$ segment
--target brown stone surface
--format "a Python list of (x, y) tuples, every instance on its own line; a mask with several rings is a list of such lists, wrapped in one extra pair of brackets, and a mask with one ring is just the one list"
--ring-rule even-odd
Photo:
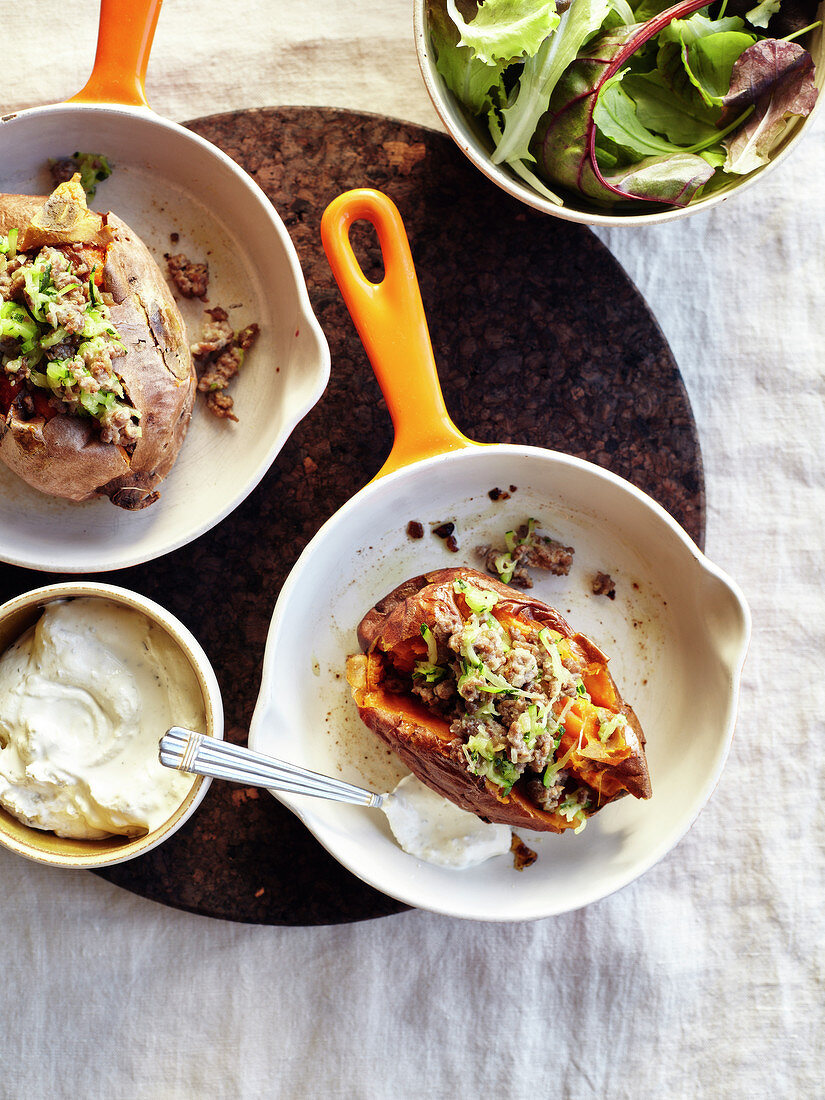
[[(460, 429), (480, 441), (526, 443), (560, 449), (592, 460), (631, 480), (662, 503), (701, 546), (704, 532), (704, 486), (700, 452), (691, 409), (679, 373), (659, 327), (625, 273), (589, 230), (530, 211), (481, 178), (446, 137), (410, 124), (333, 109), (279, 108), (244, 111), (198, 120), (190, 128), (216, 143), (252, 173), (278, 209), (297, 247), (315, 310), (332, 348), (332, 378), (326, 395), (294, 433), (261, 485), (227, 520), (192, 544), (148, 565), (106, 575), (106, 579), (146, 593), (166, 606), (193, 630), (213, 662), (223, 693), (229, 739), (243, 743), (256, 700), (267, 628), (278, 592), (295, 559), (323, 521), (371, 478), (389, 452), (392, 429), (382, 398), (323, 255), (319, 237), (320, 214), (332, 197), (353, 186), (377, 186), (395, 199), (408, 230), (448, 408)], [(322, 924), (378, 917), (404, 909), (344, 871), (288, 811), (267, 794), (215, 782), (194, 818), (166, 844), (140, 859), (102, 871), (104, 878), (146, 897), (202, 914), (239, 921), (276, 924)], [(0, 568), (1, 599), (57, 578), (6, 566)], [(366, 234), (352, 234), (364, 267), (378, 279), (377, 247)]]

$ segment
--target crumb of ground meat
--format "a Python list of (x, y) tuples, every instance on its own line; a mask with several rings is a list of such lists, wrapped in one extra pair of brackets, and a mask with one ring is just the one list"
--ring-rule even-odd
[(453, 535), (455, 528), (455, 524), (448, 521), (433, 528), (433, 534), (440, 538), (445, 539)]
[(414, 681), (412, 688), (412, 693), (419, 697), (425, 705), (434, 710), (445, 715), (451, 713), (454, 709), (456, 689), (454, 680), (445, 679), (434, 685), (425, 683), (421, 681)]
[(239, 331), (236, 337), (236, 341), (239, 347), (243, 350), (248, 350), (258, 337), (260, 330), (257, 323), (253, 323)]
[(192, 262), (185, 254), (165, 255), (170, 277), (179, 293), (186, 298), (199, 298), (205, 301), (208, 288), (209, 274), (207, 263)]
[(200, 340), (190, 346), (198, 374), (198, 390), (206, 395), (207, 408), (221, 418), (237, 421), (237, 417), (232, 413), (233, 400), (223, 393), (238, 372), (244, 360), (245, 353), (254, 343), (260, 332), (258, 324), (250, 323), (236, 335), (229, 321), (227, 312), (219, 306), (205, 311), (208, 318), (204, 325)]
[(412, 520), (407, 523), (406, 532), (409, 537), (413, 539), (421, 539), (424, 533), (423, 526), (420, 522)]
[(50, 173), (55, 186), (70, 180), (77, 170), (74, 161), (70, 158), (62, 158), (51, 161), (50, 165)]
[[(486, 544), (475, 547), (475, 553), (484, 559), (484, 565), (487, 572), (496, 577), (500, 577), (495, 565), (496, 559), (506, 551)], [(533, 587), (533, 581), (525, 565), (516, 560), (511, 578), (508, 583), (512, 586), (527, 590)]]
[(190, 347), (191, 354), (199, 365), (199, 361), (206, 360), (211, 356), (218, 353), (231, 344), (234, 338), (234, 331), (228, 321), (228, 317), (225, 311), (219, 307), (204, 311), (210, 319), (204, 325), (201, 335), (201, 339)]
[(510, 499), (510, 495), (508, 492), (504, 491), (497, 487), (496, 487), (487, 492), (490, 499), (494, 501)]
[(514, 857), (514, 867), (517, 871), (521, 871), (530, 866), (537, 860), (537, 853), (531, 849), (513, 832), (511, 843), (511, 851)]
[(513, 552), (513, 556), (520, 565), (542, 569), (556, 575), (568, 575), (573, 561), (574, 549), (569, 547), (554, 539), (547, 537), (540, 537), (535, 543), (524, 543), (516, 546)]
[(541, 779), (537, 778), (528, 780), (525, 785), (525, 793), (544, 811), (550, 813), (554, 812), (562, 802), (565, 793), (564, 780), (568, 773), (563, 771), (555, 777), (553, 784), (546, 787)]
[(487, 544), (476, 547), (474, 552), (484, 559), (485, 568), (488, 573), (501, 579), (506, 572), (497, 568), (496, 559), (503, 559), (512, 571), (508, 584), (528, 590), (534, 586), (528, 569), (539, 568), (556, 575), (569, 575), (575, 551), (573, 547), (564, 546), (561, 542), (548, 536), (536, 535), (531, 526), (535, 521), (530, 524), (523, 524), (515, 532), (518, 540), (511, 551), (494, 547)]
[(212, 413), (218, 417), (224, 419), (228, 419), (237, 422), (238, 418), (233, 414), (232, 409), (234, 403), (232, 397), (220, 391), (213, 391), (206, 394), (206, 404)]
[(243, 350), (234, 344), (222, 351), (218, 358), (209, 361), (198, 382), (198, 390), (205, 393), (210, 393), (216, 391), (225, 390), (238, 371), (243, 360)]
[(611, 600), (615, 599), (616, 594), (615, 583), (609, 574), (602, 572), (597, 572), (593, 578), (591, 585), (591, 589), (594, 595), (602, 595), (606, 596)]

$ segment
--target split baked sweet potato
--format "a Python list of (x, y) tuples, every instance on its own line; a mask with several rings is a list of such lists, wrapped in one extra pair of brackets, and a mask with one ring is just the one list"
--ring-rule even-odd
[(59, 186), (49, 198), (0, 194), (0, 460), (32, 486), (48, 494), (79, 501), (106, 495), (117, 506), (134, 511), (157, 500), (157, 486), (171, 469), (187, 431), (196, 391), (196, 377), (180, 312), (150, 251), (131, 229), (115, 215), (89, 211), (78, 176)]
[(651, 789), (642, 730), (632, 709), (623, 700), (607, 668), (607, 657), (587, 637), (573, 631), (557, 610), (469, 567), (437, 570), (405, 581), (369, 611), (357, 628), (362, 652), (347, 659), (347, 677), (362, 720), (432, 789), (487, 821), (550, 832), (582, 828), (588, 817), (625, 794), (648, 799)]

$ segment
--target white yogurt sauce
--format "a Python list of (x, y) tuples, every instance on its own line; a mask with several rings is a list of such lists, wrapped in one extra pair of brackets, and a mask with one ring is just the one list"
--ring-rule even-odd
[(509, 826), (484, 823), (475, 815), (460, 808), (428, 787), (411, 774), (402, 779), (385, 801), (383, 807), (396, 840), (404, 851), (427, 862), (450, 868), (462, 869), (474, 866), (510, 850), (511, 832)]
[(141, 835), (165, 823), (196, 780), (192, 776), (165, 768), (158, 761), (158, 740), (172, 724), (204, 730), (205, 717), (199, 684), (186, 657), (168, 635), (140, 612), (103, 598), (85, 598), (49, 603), (37, 624), (0, 657), (0, 804), (23, 823), (67, 837), (98, 838), (116, 834)]

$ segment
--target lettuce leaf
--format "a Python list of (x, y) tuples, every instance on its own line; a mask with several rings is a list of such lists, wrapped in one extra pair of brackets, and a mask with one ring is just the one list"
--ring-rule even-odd
[(746, 18), (752, 26), (762, 28), (767, 28), (769, 22), (773, 15), (779, 11), (781, 0), (763, 0), (746, 13)]
[(714, 20), (697, 11), (688, 19), (673, 20), (658, 36), (659, 50), (657, 57), (657, 66), (671, 84), (675, 94), (683, 99), (690, 99), (692, 86), (708, 106), (720, 107), (729, 87), (732, 68), (737, 57), (755, 41), (755, 36), (744, 32), (744, 23), (739, 17), (725, 17)]
[(575, 0), (562, 15), (556, 33), (546, 39), (536, 54), (525, 62), (515, 97), (511, 105), (503, 109), (502, 133), (492, 157), (493, 163), (511, 163), (521, 160), (533, 162), (534, 158), (529, 149), (539, 121), (546, 110), (555, 87), (565, 70), (575, 59), (585, 41), (598, 31), (610, 11), (610, 0)]
[[(687, 152), (700, 152), (698, 146), (709, 147), (721, 142), (721, 135), (715, 127), (694, 125), (692, 137), (701, 131), (697, 140), (678, 144), (661, 137), (646, 126), (639, 117), (636, 103), (623, 86), (622, 74), (618, 74), (604, 85), (598, 97), (593, 116), (600, 133), (634, 154), (637, 159), (653, 156)], [(684, 148), (684, 144), (689, 144), (689, 148)]]
[(789, 118), (808, 115), (816, 102), (817, 90), (814, 80), (814, 65), (810, 54), (796, 43), (770, 39), (757, 42), (743, 53), (734, 65), (729, 93), (725, 96), (720, 125), (724, 125), (750, 106), (756, 108), (743, 126), (724, 142), (727, 153), (724, 171), (737, 174), (746, 174), (768, 162), (775, 142), (782, 134)]
[(488, 64), (479, 60), (469, 46), (460, 46), (458, 31), (442, 3), (430, 3), (428, 9), (430, 35), (436, 58), (436, 67), (448, 87), (462, 104), (474, 115), (484, 115), (492, 102), (492, 95), (501, 85), (506, 62)]
[(770, 15), (779, 0), (729, 0), (738, 13), (713, 19), (707, 0), (638, 0), (573, 0), (559, 16), (555, 0), (427, 0), (430, 34), (439, 73), (463, 106), (491, 135), (493, 164), (506, 164), (542, 196), (560, 204), (555, 188), (568, 188), (604, 205), (628, 198), (684, 206), (706, 188), (730, 186), (731, 175), (749, 172), (767, 161), (789, 117), (808, 114), (816, 98), (811, 55), (793, 43), (767, 41), (751, 28)]
[(698, 96), (690, 96), (686, 99), (676, 95), (659, 70), (645, 73), (628, 72), (623, 81), (624, 88), (635, 101), (637, 117), (648, 128), (666, 136), (673, 143), (679, 145), (689, 145), (714, 137), (719, 138), (716, 124), (720, 111), (710, 107)]
[(477, 59), (488, 65), (532, 56), (538, 51), (544, 40), (557, 27), (559, 20), (555, 0), (484, 0), (471, 22), (467, 22), (459, 11), (454, 0), (446, 0), (447, 12), (460, 33), (459, 44), (470, 48)]

